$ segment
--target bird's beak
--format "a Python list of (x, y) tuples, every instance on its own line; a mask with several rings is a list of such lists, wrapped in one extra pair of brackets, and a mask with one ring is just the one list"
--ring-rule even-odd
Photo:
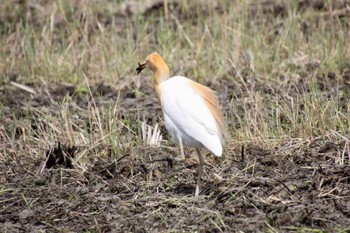
[(136, 69), (138, 75), (142, 70), (146, 68), (147, 62), (139, 63), (138, 61), (138, 67)]

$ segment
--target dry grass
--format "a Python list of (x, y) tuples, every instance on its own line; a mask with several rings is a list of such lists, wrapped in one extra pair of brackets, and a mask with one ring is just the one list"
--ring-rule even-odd
[[(4, 85), (13, 79), (18, 83), (27, 84), (36, 87), (50, 87), (54, 83), (69, 83), (80, 86), (82, 92), (86, 91), (87, 79), (90, 84), (103, 81), (120, 90), (130, 88), (136, 91), (143, 85), (149, 85), (147, 79), (137, 77), (134, 71), (136, 63), (151, 51), (156, 50), (164, 55), (169, 63), (174, 74), (182, 74), (202, 82), (220, 82), (220, 79), (229, 79), (235, 87), (229, 95), (233, 97), (231, 103), (224, 102), (224, 110), (235, 110), (236, 119), (229, 119), (235, 141), (263, 141), (267, 139), (305, 138), (327, 134), (333, 129), (346, 138), (349, 132), (349, 105), (348, 101), (349, 69), (348, 56), (350, 49), (347, 41), (349, 34), (346, 18), (340, 18), (339, 14), (348, 14), (347, 8), (324, 2), (324, 9), (331, 10), (336, 7), (333, 13), (324, 13), (303, 5), (297, 6), (295, 2), (285, 3), (278, 8), (270, 3), (258, 4), (238, 2), (230, 7), (226, 7), (227, 2), (210, 1), (208, 8), (198, 2), (182, 5), (176, 1), (168, 6), (169, 10), (163, 11), (163, 6), (159, 3), (159, 10), (153, 12), (150, 7), (158, 7), (157, 2), (150, 6), (134, 3), (102, 3), (98, 1), (51, 1), (45, 2), (35, 1), (33, 2), (2, 5), (2, 12), (10, 12), (2, 16), (3, 33), (1, 39), (1, 56), (5, 58), (0, 65)], [(110, 125), (101, 125), (101, 111), (93, 105), (95, 112), (91, 112), (99, 128), (99, 138), (105, 138), (106, 131), (110, 132)], [(65, 135), (72, 144), (75, 140), (67, 109), (62, 105), (62, 116), (65, 121)], [(232, 112), (224, 112), (229, 118)], [(246, 98), (236, 98), (242, 94)], [(162, 15), (167, 11), (168, 17)], [(275, 13), (267, 14), (268, 10)]]

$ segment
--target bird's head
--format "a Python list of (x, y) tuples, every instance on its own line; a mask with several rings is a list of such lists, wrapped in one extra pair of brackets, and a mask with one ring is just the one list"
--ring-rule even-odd
[(138, 63), (138, 66), (136, 70), (138, 75), (143, 69), (147, 68), (151, 69), (154, 72), (165, 72), (169, 73), (169, 69), (168, 67), (162, 58), (158, 53), (154, 52), (147, 56), (145, 61), (141, 63)]

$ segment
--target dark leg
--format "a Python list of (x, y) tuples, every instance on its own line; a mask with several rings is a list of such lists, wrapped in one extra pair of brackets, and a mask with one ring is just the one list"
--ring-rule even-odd
[(201, 181), (201, 177), (203, 172), (204, 160), (201, 154), (199, 149), (196, 149), (196, 151), (198, 155), (199, 159), (198, 174), (196, 188), (195, 195), (196, 197), (199, 196), (199, 189)]

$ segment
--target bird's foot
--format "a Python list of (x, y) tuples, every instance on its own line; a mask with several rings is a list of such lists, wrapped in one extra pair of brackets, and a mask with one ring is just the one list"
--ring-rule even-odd
[(181, 158), (177, 157), (176, 157), (172, 159), (176, 162), (181, 162), (185, 161), (185, 158), (179, 157)]
[(170, 156), (165, 159), (168, 161), (177, 162), (181, 162), (185, 161), (185, 157), (180, 156), (182, 157), (176, 157)]

